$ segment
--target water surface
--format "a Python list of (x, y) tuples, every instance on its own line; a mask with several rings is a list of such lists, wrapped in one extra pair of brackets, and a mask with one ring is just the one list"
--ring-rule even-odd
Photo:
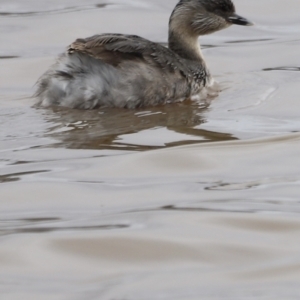
[(2, 0), (0, 4), (0, 260), (0, 300), (34, 299), (169, 300), (225, 299), (299, 299), (300, 257), (300, 171), (299, 71), (300, 33), (299, 0), (288, 0), (284, 2), (235, 0), (238, 12), (257, 24), (253, 27), (234, 27), (200, 39), (210, 69), (223, 88), (220, 95), (203, 103), (190, 102), (138, 110), (105, 109), (90, 111), (81, 111), (62, 108), (44, 109), (33, 107), (33, 100), (27, 97), (33, 93), (36, 80), (53, 62), (56, 55), (76, 38), (106, 32), (133, 33), (166, 44), (168, 16), (177, 1), (140, 0), (104, 1), (89, 0), (37, 1)]

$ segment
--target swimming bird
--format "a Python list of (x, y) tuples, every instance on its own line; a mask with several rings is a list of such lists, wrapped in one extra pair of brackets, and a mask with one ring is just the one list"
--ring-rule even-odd
[(56, 63), (38, 80), (36, 95), (39, 105), (46, 106), (58, 105), (66, 107), (82, 109), (92, 109), (102, 107), (136, 108), (177, 102), (196, 98), (210, 89), (214, 85), (214, 81), (206, 65), (198, 40), (199, 36), (209, 34), (228, 27), (233, 24), (249, 26), (251, 22), (235, 13), (235, 6), (231, 0), (180, 0), (174, 9), (169, 20), (168, 48), (136, 35), (112, 34), (103, 34), (78, 39), (69, 46), (66, 52), (59, 56)]

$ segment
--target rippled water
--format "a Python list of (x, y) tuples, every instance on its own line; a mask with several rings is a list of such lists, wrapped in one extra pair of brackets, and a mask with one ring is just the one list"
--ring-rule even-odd
[(235, 0), (238, 12), (256, 23), (255, 27), (235, 27), (200, 39), (212, 73), (222, 86), (222, 94), (204, 104), (191, 102), (139, 110), (106, 109), (91, 111), (34, 108), (30, 96), (37, 79), (53, 61), (55, 56), (76, 38), (106, 32), (134, 33), (161, 43), (166, 43), (168, 17), (177, 0), (124, 0), (120, 1), (72, 0), (1, 0), (0, 5), (0, 299), (10, 300), (23, 299), (145, 300), (176, 299), (300, 299), (300, 199), (300, 123), (299, 118), (300, 72), (300, 31), (299, 0), (276, 1), (266, 0), (257, 1)]

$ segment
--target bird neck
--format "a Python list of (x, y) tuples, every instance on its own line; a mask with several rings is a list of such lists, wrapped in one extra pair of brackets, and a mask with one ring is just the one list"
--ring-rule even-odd
[(171, 27), (169, 30), (169, 37), (168, 41), (169, 49), (176, 53), (177, 54), (181, 57), (188, 60), (204, 63), (204, 59), (200, 46), (197, 35), (193, 35), (182, 32), (182, 30), (175, 30)]

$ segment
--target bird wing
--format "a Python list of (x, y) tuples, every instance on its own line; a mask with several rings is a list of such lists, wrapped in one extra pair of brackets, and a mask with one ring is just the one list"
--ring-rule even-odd
[(75, 52), (84, 53), (96, 59), (99, 59), (107, 63), (117, 67), (125, 60), (137, 60), (144, 61), (151, 65), (158, 65), (160, 68), (172, 70), (179, 70), (183, 75), (189, 73), (186, 68), (185, 64), (179, 56), (165, 47), (161, 45), (135, 35), (111, 34), (100, 34), (102, 35), (97, 35), (84, 39), (78, 39), (70, 45), (67, 51), (70, 55)]

